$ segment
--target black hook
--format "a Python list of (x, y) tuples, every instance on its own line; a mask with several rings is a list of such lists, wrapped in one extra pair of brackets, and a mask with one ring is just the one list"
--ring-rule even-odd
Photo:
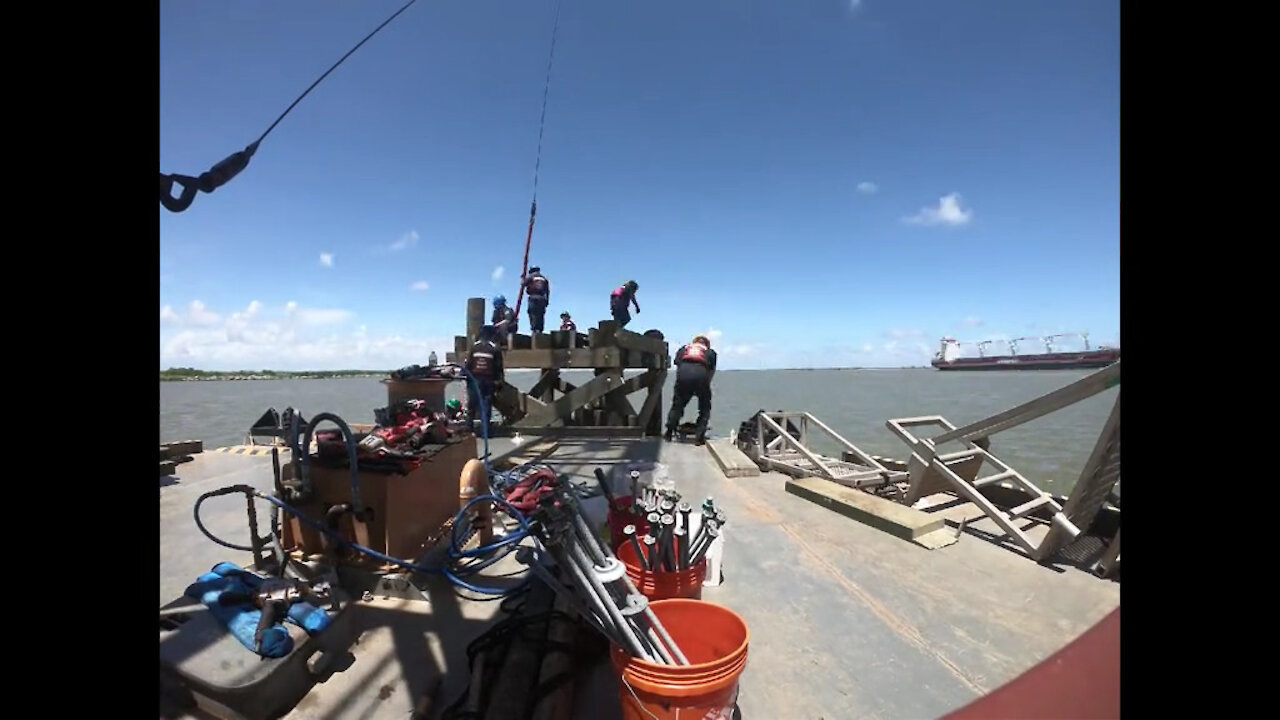
[[(195, 178), (183, 175), (159, 173), (159, 198), (162, 205), (173, 213), (181, 212), (190, 207), (198, 191), (210, 193), (228, 182), (245, 169), (258, 148), (260, 141), (255, 141), (243, 150), (234, 153), (213, 166), (210, 170)], [(173, 197), (174, 184), (181, 186), (181, 195)]]

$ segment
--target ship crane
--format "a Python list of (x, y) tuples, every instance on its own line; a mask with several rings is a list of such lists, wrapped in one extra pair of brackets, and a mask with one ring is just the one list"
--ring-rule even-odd
[(1043, 338), (1032, 336), (1027, 336), (1013, 339), (1009, 341), (1010, 351), (1010, 355), (1018, 355), (1018, 342), (1026, 340), (1042, 340)]
[(1053, 353), (1052, 344), (1053, 339), (1065, 337), (1079, 337), (1083, 339), (1084, 343), (1084, 349), (1087, 353), (1090, 349), (1087, 333), (1071, 332), (1046, 336), (1044, 339), (1046, 347), (1046, 352)]

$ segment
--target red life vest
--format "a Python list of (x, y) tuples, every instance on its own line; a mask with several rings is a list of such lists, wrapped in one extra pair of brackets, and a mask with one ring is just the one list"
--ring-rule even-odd
[(487, 346), (482, 349), (475, 347), (469, 357), (470, 371), (478, 378), (489, 378), (493, 376), (495, 368), (495, 364), (494, 355)]
[(544, 276), (536, 275), (529, 278), (527, 286), (528, 292), (530, 298), (544, 298), (547, 296), (548, 282)]
[(706, 365), (708, 364), (707, 352), (707, 348), (700, 344), (695, 343), (687, 345), (683, 348), (684, 353), (681, 362), (694, 362)]

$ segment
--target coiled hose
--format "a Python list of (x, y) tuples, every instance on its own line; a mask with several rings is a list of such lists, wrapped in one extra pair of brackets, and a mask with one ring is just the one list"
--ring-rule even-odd
[[(457, 587), (481, 594), (505, 596), (522, 590), (531, 578), (529, 574), (518, 584), (504, 588), (480, 586), (467, 581), (462, 576), (476, 573), (498, 562), (532, 534), (528, 519), (495, 491), (495, 478), (500, 486), (537, 463), (526, 463), (506, 473), (495, 470), (489, 461), (489, 408), (472, 373), (464, 365), (454, 365), (459, 368), (474, 391), (481, 410), (482, 461), (490, 483), (490, 493), (473, 498), (455, 514), (448, 551), (448, 562), (439, 567), (428, 567), (390, 556), (348, 539), (276, 496), (263, 493), (248, 485), (229, 486), (205, 493), (198, 498), (193, 509), (195, 523), (203, 534), (217, 544), (235, 550), (253, 552), (254, 548), (227, 542), (213, 535), (204, 525), (200, 517), (200, 506), (209, 498), (242, 492), (251, 500), (258, 497), (272, 504), (272, 531), (268, 541), (279, 547), (281, 541), (275, 520), (282, 509), (340, 545), (356, 550), (379, 560), (417, 573), (442, 575)], [(468, 513), (475, 505), (490, 501), (517, 522), (519, 528), (499, 540), (470, 550), (461, 548), (469, 533), (460, 536), (459, 526), (467, 526)], [(342, 430), (352, 470), (352, 508), (360, 510), (357, 457), (350, 427), (338, 417), (329, 413), (318, 414), (309, 424), (301, 448), (297, 442), (299, 423), (296, 410), (291, 423), (289, 442), (295, 464), (300, 462), (305, 487), (309, 465), (308, 457), (313, 428), (321, 420), (331, 420)]]

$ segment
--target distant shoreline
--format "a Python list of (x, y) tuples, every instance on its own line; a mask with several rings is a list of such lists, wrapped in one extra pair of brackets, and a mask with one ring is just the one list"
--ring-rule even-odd
[(160, 382), (223, 381), (272, 380), (289, 379), (324, 379), (370, 377), (389, 377), (389, 371), (355, 370), (327, 371), (272, 371), (268, 370), (254, 371), (207, 371), (183, 368), (160, 371)]
[[(329, 371), (206, 371), (183, 368), (160, 371), (160, 382), (218, 381), (235, 381), (301, 379), (373, 378), (388, 378), (391, 371), (353, 370)], [(928, 366), (901, 366), (899, 367), (834, 367), (812, 368), (759, 368), (725, 369), (720, 372), (767, 372), (790, 371), (844, 371), (932, 369)], [(510, 369), (508, 373), (521, 372), (538, 372), (537, 369)], [(570, 370), (583, 368), (566, 368)]]

